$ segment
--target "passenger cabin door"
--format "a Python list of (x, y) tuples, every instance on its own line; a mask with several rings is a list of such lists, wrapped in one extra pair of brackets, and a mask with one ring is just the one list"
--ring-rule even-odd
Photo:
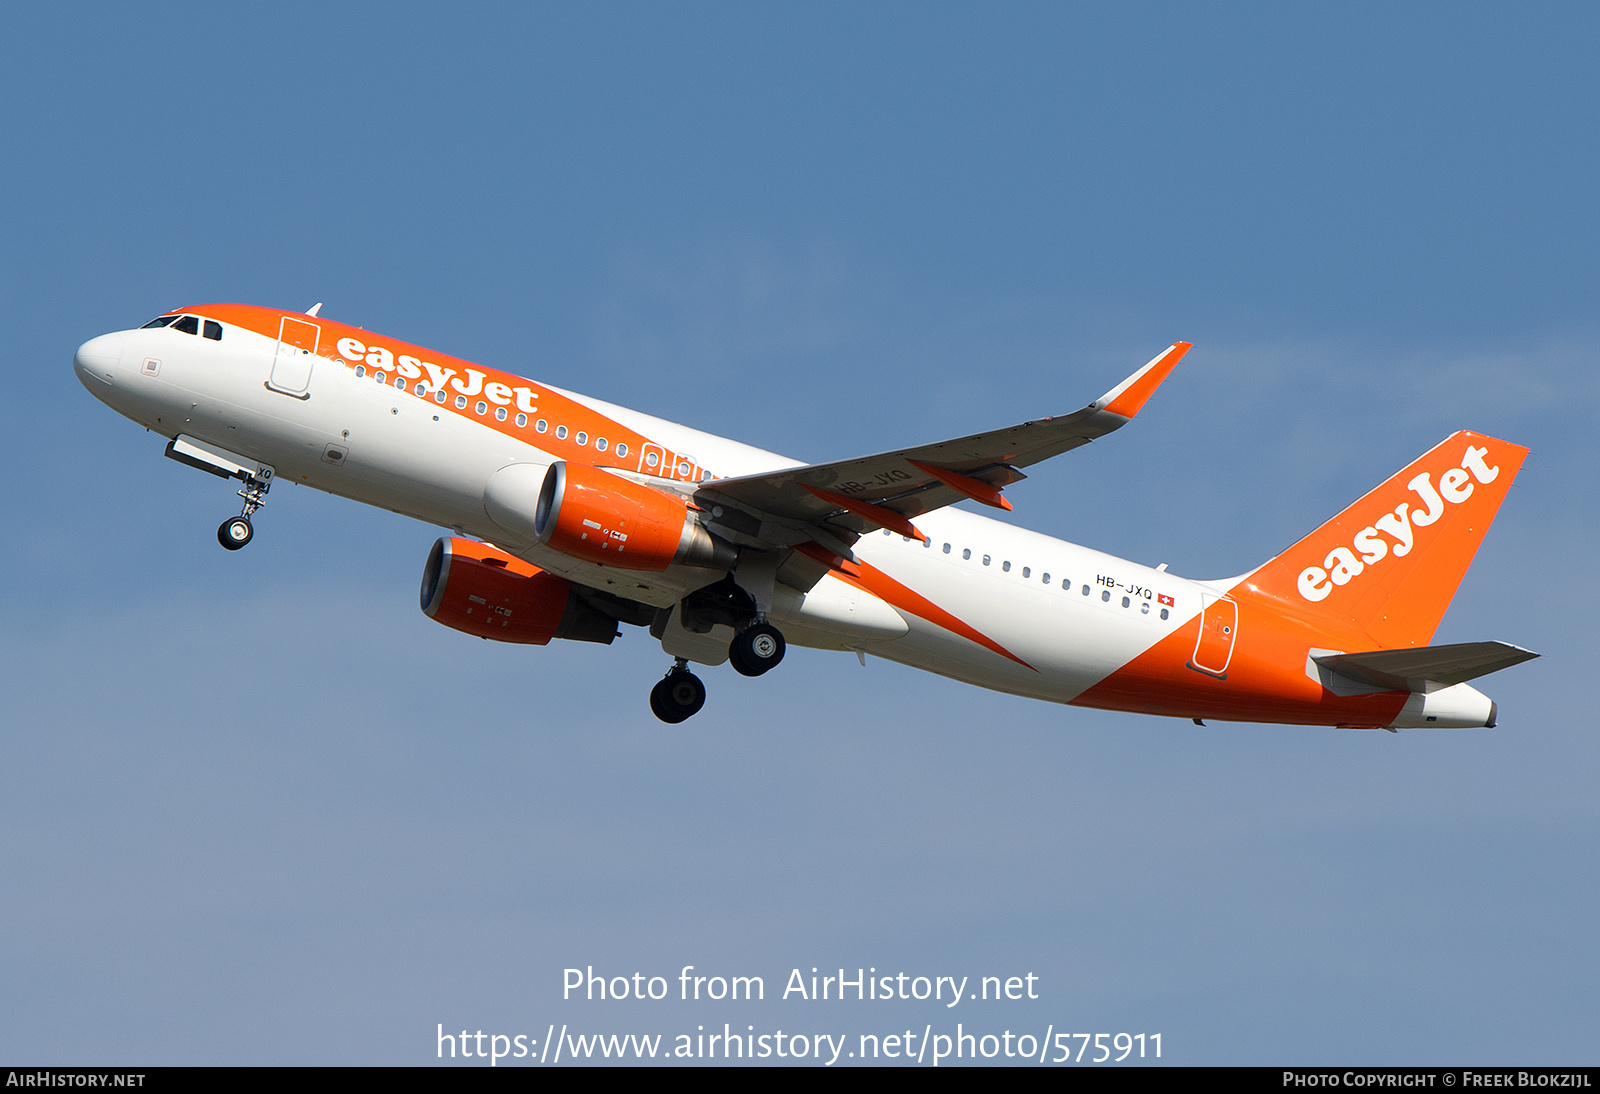
[(1219, 678), (1225, 678), (1235, 643), (1237, 628), (1237, 605), (1232, 599), (1203, 596), (1203, 607), (1196, 645), (1188, 667)]
[(266, 386), (273, 390), (302, 399), (309, 398), (309, 382), (319, 343), (320, 329), (318, 324), (287, 316), (281, 318), (280, 331), (271, 374)]

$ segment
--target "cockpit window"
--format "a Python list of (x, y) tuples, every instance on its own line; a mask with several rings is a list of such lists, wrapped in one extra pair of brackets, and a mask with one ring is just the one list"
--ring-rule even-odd
[(221, 324), (212, 320), (206, 320), (204, 324), (204, 337), (208, 339), (221, 341), (223, 332)]
[(199, 325), (198, 317), (191, 315), (181, 316), (173, 325), (171, 329), (188, 334), (193, 335), (198, 333)]
[(161, 316), (143, 325), (140, 329), (160, 328), (170, 325), (177, 317), (175, 316)]

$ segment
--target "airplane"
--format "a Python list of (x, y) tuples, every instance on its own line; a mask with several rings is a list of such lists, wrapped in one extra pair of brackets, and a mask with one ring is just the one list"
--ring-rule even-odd
[(760, 676), (782, 662), (788, 644), (881, 657), (996, 691), (1077, 706), (1178, 717), (1374, 729), (1495, 727), (1497, 704), (1466, 682), (1539, 655), (1502, 641), (1428, 644), (1527, 453), (1527, 448), (1469, 431), (1456, 432), (1294, 545), (1242, 576), (1192, 580), (952, 507), (962, 500), (1011, 511), (1004, 489), (1026, 478), (1022, 469), (1105, 436), (1133, 419), (1191, 346), (1178, 341), (1081, 410), (956, 439), (812, 465), (474, 362), (307, 313), (234, 303), (171, 310), (143, 326), (89, 338), (73, 356), (79, 381), (109, 407), (167, 439), (166, 456), (241, 484), (242, 510), (217, 529), (224, 549), (244, 548), (272, 483), (283, 478), (451, 529), (428, 553), (419, 598), (430, 619), (478, 638), (540, 646), (558, 639), (611, 644), (624, 625), (646, 628), (673, 662), (648, 697), (657, 718), (678, 724), (702, 709), (707, 690), (690, 663)]

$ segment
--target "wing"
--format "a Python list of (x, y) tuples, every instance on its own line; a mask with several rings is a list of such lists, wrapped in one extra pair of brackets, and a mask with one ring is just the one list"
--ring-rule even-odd
[(1132, 419), (1192, 344), (1177, 342), (1097, 400), (1076, 412), (946, 441), (835, 462), (708, 482), (694, 495), (697, 503), (713, 524), (730, 537), (753, 546), (783, 546), (815, 539), (830, 547), (841, 532), (847, 539), (878, 526), (922, 539), (911, 518), (968, 499), (1010, 510), (1000, 489), (1025, 477), (1019, 469), (1078, 447), (1115, 430)]

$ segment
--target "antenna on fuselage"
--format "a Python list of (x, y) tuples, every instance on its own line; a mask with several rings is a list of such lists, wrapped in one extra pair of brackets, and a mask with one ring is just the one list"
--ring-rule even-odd
[(316, 317), (320, 309), (323, 305), (322, 302), (319, 302), (310, 309), (305, 312), (305, 314), (311, 317)]

